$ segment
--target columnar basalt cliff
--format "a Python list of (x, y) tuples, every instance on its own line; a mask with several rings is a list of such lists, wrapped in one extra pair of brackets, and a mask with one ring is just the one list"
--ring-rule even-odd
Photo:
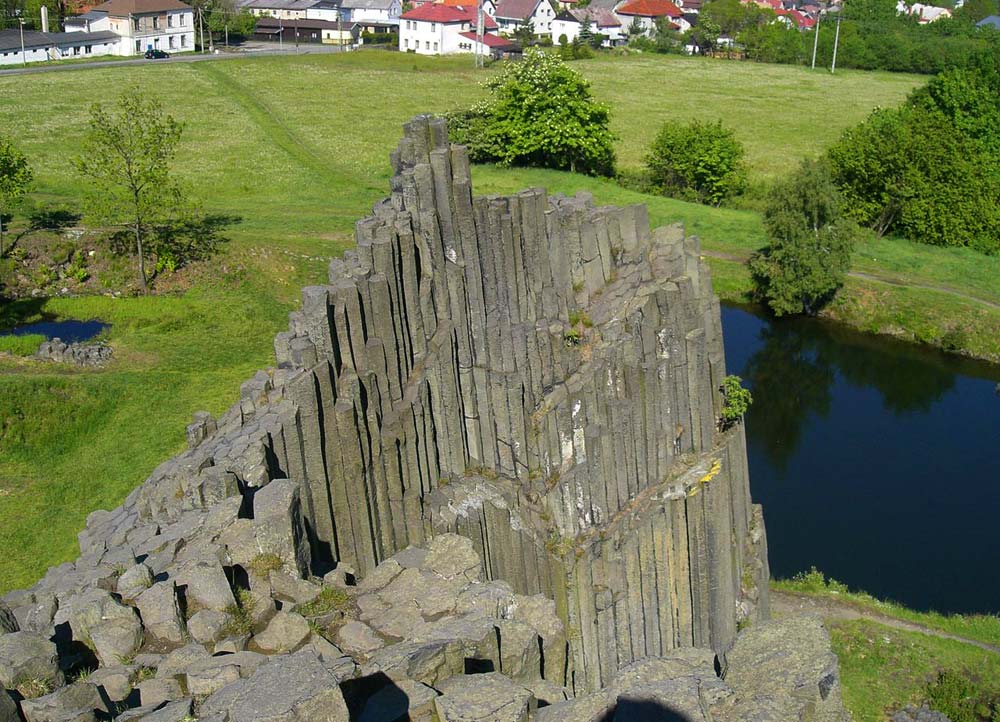
[[(761, 510), (750, 502), (743, 429), (717, 430), (724, 365), (719, 309), (696, 241), (676, 226), (650, 231), (644, 207), (595, 207), (589, 196), (549, 197), (537, 188), (509, 197), (473, 197), (465, 148), (449, 145), (444, 121), (421, 116), (409, 123), (393, 161), (392, 194), (357, 225), (357, 249), (331, 263), (329, 284), (304, 289), (302, 307), (275, 341), (277, 366), (243, 384), (240, 403), (218, 419), (201, 413), (188, 428), (189, 450), (158, 468), (116, 511), (93, 513), (80, 537), (81, 559), (50, 572), (35, 588), (5, 597), (18, 630), (0, 638), (0, 672), (4, 669), (3, 639), (27, 633), (50, 634), (63, 667), (79, 665), (80, 643), (95, 653), (105, 675), (117, 657), (158, 654), (179, 686), (151, 686), (157, 704), (193, 698), (220, 720), (254, 719), (239, 680), (260, 675), (260, 654), (292, 654), (288, 679), (330, 672), (351, 705), (364, 705), (379, 689), (347, 682), (385, 674), (415, 699), (412, 684), (427, 685), (440, 719), (480, 719), (456, 706), (494, 692), (448, 678), (491, 669), (476, 685), (496, 685), (498, 698), (531, 715), (538, 701), (591, 700), (548, 719), (585, 719), (584, 707), (611, 711), (636, 684), (688, 675), (699, 690), (736, 660), (761, 653), (777, 634), (767, 619), (766, 544)], [(806, 625), (798, 642), (815, 653), (790, 679), (768, 672), (772, 691), (788, 686), (786, 712), (833, 720), (842, 714), (832, 658), (819, 625)], [(736, 700), (757, 698), (750, 682), (732, 687), (695, 695), (696, 707), (736, 719), (753, 711)], [(294, 712), (266, 719), (323, 719), (310, 704), (333, 708), (318, 685)], [(244, 656), (223, 679), (200, 652)], [(62, 684), (40, 647), (33, 652), (52, 685)], [(758, 642), (737, 643), (737, 629), (759, 627)], [(200, 651), (182, 664), (174, 659), (193, 639)], [(481, 719), (507, 719), (506, 713), (486, 710)]]

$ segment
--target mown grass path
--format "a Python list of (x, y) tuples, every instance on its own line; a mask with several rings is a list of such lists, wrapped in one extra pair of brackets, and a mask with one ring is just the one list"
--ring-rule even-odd
[[(977, 303), (996, 310), (1000, 310), (1000, 303), (961, 291), (953, 287), (937, 284), (913, 282), (890, 276), (853, 270), (848, 273), (848, 277), (905, 288), (912, 288), (946, 294), (962, 300)], [(708, 257), (744, 265), (748, 262), (750, 253), (741, 255), (718, 251), (703, 249), (702, 254)]]
[(846, 621), (865, 620), (903, 631), (917, 633), (971, 645), (992, 653), (1000, 654), (1000, 646), (933, 628), (922, 624), (897, 618), (878, 612), (847, 599), (841, 600), (828, 595), (819, 596), (781, 591), (771, 589), (770, 594), (771, 612), (778, 617), (805, 612), (817, 614), (825, 620)]

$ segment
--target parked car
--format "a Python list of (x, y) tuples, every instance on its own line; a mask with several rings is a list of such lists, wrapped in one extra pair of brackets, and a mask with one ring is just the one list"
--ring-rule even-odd
[(145, 52), (144, 57), (147, 59), (160, 59), (169, 58), (169, 54), (164, 51), (156, 49), (150, 49)]

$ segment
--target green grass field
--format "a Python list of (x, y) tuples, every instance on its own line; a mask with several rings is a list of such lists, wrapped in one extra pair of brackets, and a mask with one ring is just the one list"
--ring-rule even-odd
[[(109, 320), (117, 359), (108, 370), (78, 372), (9, 356), (0, 367), (0, 549), (0, 591), (29, 584), (49, 566), (74, 556), (75, 535), (90, 510), (115, 505), (162, 460), (182, 447), (184, 422), (200, 407), (218, 412), (235, 400), (240, 382), (270, 361), (270, 340), (298, 301), (299, 287), (322, 280), (327, 260), (349, 247), (354, 222), (388, 191), (389, 153), (398, 140), (401, 124), (416, 113), (446, 111), (470, 103), (483, 92), (469, 58), (427, 58), (377, 51), (342, 55), (288, 56), (191, 64), (143, 65), (0, 78), (0, 125), (29, 156), (37, 176), (35, 200), (76, 207), (81, 184), (71, 168), (97, 87), (103, 101), (132, 84), (155, 94), (186, 126), (177, 170), (207, 211), (240, 215), (224, 253), (186, 278), (186, 293), (148, 298), (87, 298), (26, 302), (2, 310), (4, 326), (40, 315)], [(914, 76), (846, 72), (833, 76), (801, 68), (660, 56), (596, 59), (575, 64), (593, 83), (595, 95), (612, 106), (621, 166), (639, 168), (647, 144), (665, 118), (722, 118), (747, 146), (754, 179), (762, 183), (794, 166), (803, 155), (814, 154), (878, 105), (894, 105), (923, 80)], [(631, 192), (607, 181), (546, 171), (476, 167), (473, 178), (478, 192), (507, 192), (535, 184), (566, 193), (588, 188), (603, 203), (648, 202), (654, 224), (681, 221), (702, 237), (705, 249), (743, 257), (763, 242), (759, 217), (749, 212), (698, 206)], [(967, 292), (998, 299), (1000, 291), (988, 282), (1000, 268), (978, 257), (885, 241), (859, 252), (858, 265), (919, 283), (961, 284)], [(747, 286), (740, 264), (713, 259), (719, 293), (738, 299)]]

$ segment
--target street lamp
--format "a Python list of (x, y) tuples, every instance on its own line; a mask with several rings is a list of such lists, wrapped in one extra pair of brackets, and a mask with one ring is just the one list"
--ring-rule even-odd
[(22, 63), (26, 68), (26, 56), (24, 42), (24, 30), (25, 20), (22, 18), (18, 18), (19, 22), (22, 62)]

